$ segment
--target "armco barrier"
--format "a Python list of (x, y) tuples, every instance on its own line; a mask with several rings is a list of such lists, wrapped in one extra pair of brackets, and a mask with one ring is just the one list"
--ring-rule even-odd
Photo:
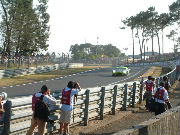
[[(110, 113), (115, 114), (116, 110), (126, 110), (126, 108), (135, 104), (139, 102), (140, 92), (140, 82), (130, 82), (126, 84), (120, 84), (107, 86), (103, 87), (99, 87), (84, 89), (79, 93), (78, 98), (73, 114), (72, 124), (76, 124), (83, 123), (84, 125), (88, 125), (88, 121), (94, 119), (98, 118), (103, 119), (103, 118), (105, 114)], [(31, 104), (31, 100), (32, 96), (29, 96), (25, 97), (8, 99), (12, 102), (12, 108), (10, 108), (12, 113), (10, 123), (10, 131), (6, 131), (8, 132), (12, 135), (25, 133), (29, 127), (32, 115)], [(51, 119), (52, 119), (56, 120), (55, 124), (51, 125), (49, 124), (47, 125), (47, 129), (49, 133), (57, 130), (59, 126), (58, 121), (59, 115), (60, 117), (59, 110), (56, 105), (56, 110), (52, 111)], [(54, 93), (53, 96), (55, 97), (59, 97), (61, 93)], [(57, 104), (60, 104), (59, 100)], [(5, 122), (4, 125), (6, 125)]]

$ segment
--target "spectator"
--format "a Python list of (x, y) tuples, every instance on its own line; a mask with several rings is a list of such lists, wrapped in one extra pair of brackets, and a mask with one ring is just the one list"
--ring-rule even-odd
[(146, 89), (144, 96), (143, 97), (145, 101), (146, 99), (146, 103), (145, 106), (148, 111), (149, 106), (147, 105), (149, 105), (149, 101), (152, 97), (152, 95), (154, 90), (155, 84), (153, 80), (152, 82), (152, 76), (148, 76), (148, 80), (147, 80), (142, 84), (145, 85), (145, 89)]
[(0, 121), (4, 120), (3, 119), (3, 115), (5, 111), (4, 106), (5, 103), (7, 98), (7, 93), (3, 92), (0, 94)]
[(152, 93), (152, 95), (156, 87), (156, 78), (152, 77), (152, 79), (151, 79), (154, 84), (154, 87), (152, 88), (154, 88)]
[(171, 84), (170, 84), (168, 76), (163, 76), (164, 88), (168, 91), (166, 92), (170, 93), (169, 90), (170, 87), (171, 89)]
[[(74, 95), (77, 95), (78, 93), (81, 89), (80, 85), (79, 84), (75, 82), (69, 81), (67, 87), (62, 90), (62, 95), (61, 102), (62, 104), (61, 109), (60, 122), (60, 126), (59, 133), (61, 134), (63, 133), (67, 135), (69, 134), (69, 125), (71, 120), (71, 116), (73, 108), (74, 100)], [(75, 87), (77, 88), (74, 88)]]
[(158, 88), (159, 86), (160, 78), (158, 78), (160, 77), (156, 78), (155, 83), (155, 87)]
[(168, 105), (168, 109), (172, 108), (171, 107), (169, 100), (168, 93), (166, 89), (164, 87), (164, 82), (160, 82), (159, 86), (160, 85), (155, 92), (154, 96), (156, 104), (155, 102), (155, 104), (156, 108), (155, 106), (155, 115), (161, 114), (162, 113), (166, 111), (166, 104)]
[(50, 91), (50, 89), (45, 85), (43, 85), (40, 92), (34, 94), (32, 98), (32, 107), (33, 113), (31, 123), (30, 129), (28, 130), (27, 135), (32, 135), (34, 131), (35, 128), (38, 127), (38, 135), (43, 135), (44, 133), (45, 128), (47, 120), (42, 119), (38, 118), (38, 117), (35, 112), (36, 112), (35, 109), (36, 103), (37, 103), (42, 99), (44, 103), (48, 105), (50, 107), (51, 105), (55, 105), (56, 104), (56, 100), (55, 98), (51, 96)]

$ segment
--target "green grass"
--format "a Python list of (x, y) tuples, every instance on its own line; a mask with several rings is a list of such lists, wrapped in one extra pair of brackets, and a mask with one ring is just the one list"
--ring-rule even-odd
[(70, 69), (58, 70), (50, 72), (43, 73), (39, 74), (29, 75), (22, 76), (10, 78), (7, 78), (1, 79), (0, 83), (0, 87), (7, 86), (15, 85), (20, 84), (33, 82), (38, 81), (45, 80), (53, 78), (55, 78), (67, 75), (76, 73), (89, 70), (95, 67), (90, 67), (92, 68), (76, 68)]

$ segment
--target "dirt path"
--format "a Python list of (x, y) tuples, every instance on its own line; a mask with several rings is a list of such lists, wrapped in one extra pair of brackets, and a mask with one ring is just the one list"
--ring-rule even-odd
[[(154, 114), (154, 113), (149, 112), (144, 109), (144, 102), (140, 107), (132, 109), (133, 108), (129, 108), (129, 111), (120, 111), (115, 114), (117, 115), (106, 115), (104, 119), (105, 120), (96, 120), (90, 121), (88, 126), (79, 126), (71, 127), (70, 129), (70, 133), (73, 134), (84, 134), (93, 135), (97, 134), (102, 135), (109, 135), (124, 129), (129, 128), (142, 122), (148, 120), (155, 115)], [(179, 82), (176, 82), (173, 86), (170, 95), (170, 102), (171, 102), (173, 106), (175, 106), (179, 105), (180, 101), (180, 86)], [(156, 77), (160, 75), (162, 71), (162, 69), (158, 67), (153, 67), (148, 71), (141, 77), (146, 77), (149, 75), (155, 76)]]

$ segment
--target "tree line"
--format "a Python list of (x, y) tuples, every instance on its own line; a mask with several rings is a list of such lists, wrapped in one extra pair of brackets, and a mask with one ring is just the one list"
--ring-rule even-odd
[(84, 43), (86, 44), (82, 44), (78, 45), (80, 44), (71, 45), (70, 50), (72, 57), (73, 60), (95, 60), (100, 58), (113, 57), (118, 57), (123, 55), (119, 49), (115, 46), (111, 45), (113, 44), (103, 45), (93, 45), (89, 43)]
[[(48, 0), (0, 0), (0, 13), (1, 17), (0, 22), (0, 38), (1, 42), (0, 49), (2, 57), (7, 56), (8, 60), (13, 56), (18, 57), (19, 59), (23, 56), (33, 56), (42, 51), (47, 50), (49, 46), (47, 42), (49, 37), (50, 31), (50, 27), (48, 24), (50, 16), (47, 12), (48, 4)], [(139, 48), (141, 56), (141, 60), (143, 59), (143, 55), (145, 56), (148, 51), (147, 44), (150, 40), (152, 45), (152, 52), (154, 56), (154, 38), (157, 38), (157, 43), (159, 50), (159, 54), (163, 52), (164, 40), (164, 32), (165, 28), (173, 26), (176, 27), (166, 36), (174, 41), (174, 52), (177, 52), (178, 45), (180, 44), (180, 38), (178, 32), (180, 25), (180, 0), (177, 0), (169, 6), (169, 12), (160, 14), (156, 11), (154, 7), (150, 7), (145, 11), (140, 12), (134, 16), (127, 17), (126, 19), (122, 20), (123, 24), (122, 29), (131, 29), (131, 33), (133, 44), (133, 61), (134, 59), (134, 52), (135, 48)], [(119, 57), (123, 55), (120, 50), (111, 44), (105, 45), (93, 45), (89, 43), (81, 44), (71, 45), (70, 50), (73, 60), (88, 59), (95, 59), (105, 57)], [(135, 47), (135, 40), (139, 41), (138, 42), (138, 47)], [(162, 40), (161, 43), (163, 44), (160, 44), (160, 39)]]
[[(120, 29), (131, 29), (131, 34), (133, 46), (133, 62), (134, 60), (134, 54), (135, 48), (139, 48), (141, 56), (141, 60), (143, 60), (143, 54), (145, 59), (146, 52), (148, 52), (147, 42), (151, 40), (152, 50), (152, 54), (154, 57), (154, 38), (158, 39), (157, 40), (158, 50), (160, 56), (161, 52), (164, 53), (164, 32), (165, 28), (171, 28), (171, 29), (168, 35), (166, 35), (169, 39), (173, 40), (174, 44), (174, 53), (177, 53), (178, 46), (180, 45), (180, 38), (178, 34), (178, 32), (180, 25), (180, 0), (178, 0), (174, 2), (169, 6), (169, 12), (167, 13), (163, 13), (159, 14), (155, 9), (155, 7), (149, 7), (146, 11), (142, 11), (138, 13), (134, 16), (127, 17), (126, 19), (122, 20), (124, 26), (120, 27)], [(138, 43), (138, 47), (135, 47), (135, 39)], [(160, 34), (161, 36), (161, 46), (160, 43)]]
[(48, 46), (47, 41), (49, 37), (49, 28), (50, 28), (48, 24), (50, 15), (46, 12), (48, 7), (47, 4), (48, 0), (37, 0), (35, 4), (33, 0), (0, 0), (0, 13), (2, 18), (0, 21), (0, 35), (2, 43), (1, 46), (1, 53), (2, 57), (7, 57), (9, 61), (9, 59), (13, 56), (17, 57), (16, 56), (20, 58), (22, 56), (31, 56), (38, 52), (42, 50), (47, 50), (49, 45)]

